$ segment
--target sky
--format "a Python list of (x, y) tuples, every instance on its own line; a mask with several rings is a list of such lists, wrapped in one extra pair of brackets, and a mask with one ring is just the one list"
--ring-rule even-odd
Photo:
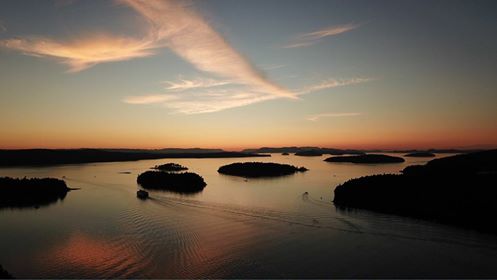
[(0, 6), (0, 148), (134, 148), (197, 147), (236, 150), (266, 146), (310, 146), (370, 149), (497, 148), (497, 1), (384, 1), (202, 0), (181, 1), (159, 0), (116, 0), (102, 1), (64, 0), (2, 0)]

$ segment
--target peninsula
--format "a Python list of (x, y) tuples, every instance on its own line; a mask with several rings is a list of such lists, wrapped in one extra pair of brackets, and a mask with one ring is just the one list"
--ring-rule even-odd
[(494, 221), (497, 213), (497, 164), (497, 150), (486, 151), (459, 155), (433, 160), (424, 165), (409, 166), (403, 170), (402, 174), (389, 174), (368, 176), (350, 180), (335, 188), (334, 203), (339, 207), (368, 209), (387, 213), (417, 217), (497, 233), (497, 225)]

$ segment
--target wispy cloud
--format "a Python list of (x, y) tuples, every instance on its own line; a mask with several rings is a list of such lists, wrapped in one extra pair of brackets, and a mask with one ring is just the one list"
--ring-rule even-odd
[(280, 97), (275, 96), (253, 91), (240, 89), (236, 89), (232, 90), (210, 90), (199, 92), (190, 92), (190, 91), (178, 93), (176, 92), (161, 94), (144, 95), (140, 96), (127, 97), (122, 101), (129, 104), (157, 104), (173, 110), (173, 113), (192, 114), (211, 113), (233, 108), (240, 107), (260, 102), (278, 98)]
[[(123, 102), (130, 104), (159, 104), (165, 107), (173, 110), (173, 112), (187, 114), (195, 114), (216, 112), (232, 108), (240, 107), (265, 101), (281, 98), (280, 96), (266, 94), (246, 87), (229, 85), (229, 88), (221, 86), (215, 89), (207, 89), (199, 87), (189, 89), (185, 91), (171, 90), (168, 93), (137, 96), (124, 98)], [(294, 91), (299, 95), (309, 94), (316, 91), (355, 84), (366, 82), (372, 80), (364, 78), (353, 78), (351, 79), (328, 79), (317, 84), (308, 86), (303, 89)]]
[(307, 116), (307, 118), (306, 119), (310, 121), (317, 121), (322, 118), (327, 118), (346, 117), (350, 117), (359, 116), (363, 114), (361, 113), (352, 112), (348, 112), (346, 113), (324, 113)]
[(298, 91), (297, 92), (298, 95), (307, 94), (313, 92), (322, 90), (332, 88), (350, 85), (358, 84), (366, 82), (373, 80), (372, 78), (351, 78), (347, 79), (328, 79), (323, 81), (319, 83), (304, 87), (304, 88)]
[(176, 113), (190, 114), (211, 113), (233, 108), (240, 107), (260, 102), (278, 98), (279, 97), (258, 92), (254, 92), (239, 90), (233, 90), (235, 91), (223, 92), (206, 92), (198, 94), (190, 94), (190, 96), (182, 96), (179, 100), (172, 102), (167, 102), (163, 104), (164, 106), (173, 109)]
[(31, 38), (20, 38), (1, 40), (0, 47), (12, 49), (20, 51), (27, 55), (39, 57), (47, 57), (54, 58), (69, 66), (69, 72), (75, 72), (80, 71), (99, 63), (128, 60), (135, 58), (153, 55), (156, 47), (153, 43), (147, 40), (137, 40), (132, 38), (118, 37), (102, 34), (66, 42), (51, 40), (53, 39), (35, 37)]
[(152, 36), (159, 40), (166, 39), (167, 46), (178, 55), (200, 70), (214, 74), (263, 91), (272, 95), (295, 98), (294, 94), (269, 80), (244, 57), (236, 50), (198, 14), (193, 10), (174, 1), (125, 0), (121, 0), (134, 9), (148, 20), (154, 28), (151, 30)]
[(232, 83), (231, 81), (225, 80), (207, 79), (203, 78), (193, 79), (188, 79), (180, 78), (178, 82), (169, 81), (165, 81), (164, 84), (169, 85), (165, 88), (168, 90), (179, 90), (177, 91), (185, 90), (201, 88), (208, 88), (222, 86), (227, 85)]
[[(295, 91), (291, 91), (270, 80), (245, 57), (234, 48), (199, 14), (188, 3), (172, 0), (115, 0), (124, 5), (129, 7), (143, 17), (148, 24), (145, 32), (139, 37), (127, 37), (105, 34), (99, 34), (91, 36), (82, 36), (76, 40), (59, 40), (42, 37), (29, 37), (0, 40), (0, 47), (16, 50), (31, 56), (51, 58), (68, 65), (70, 72), (81, 71), (100, 63), (128, 60), (155, 55), (159, 48), (167, 47), (197, 69), (208, 74), (214, 78), (183, 79), (165, 82), (165, 93), (156, 93), (148, 95), (132, 96), (126, 98), (122, 101), (129, 104), (157, 104), (170, 108), (174, 112), (189, 114), (215, 112), (279, 98), (297, 98), (302, 95), (321, 90), (365, 82), (371, 80), (362, 78), (336, 80), (330, 79)], [(322, 38), (343, 33), (358, 27), (354, 24), (327, 28), (298, 36), (293, 44), (308, 45), (313, 44)], [(283, 66), (274, 64), (272, 70)]]
[(128, 38), (106, 35), (87, 37), (73, 41), (60, 41), (48, 38), (37, 37), (1, 40), (0, 47), (17, 50), (32, 56), (55, 58), (68, 65), (72, 72), (80, 71), (99, 63), (124, 60), (153, 55), (156, 48), (168, 47), (175, 53), (198, 69), (250, 87), (253, 91), (261, 91), (267, 94), (291, 98), (296, 98), (295, 94), (266, 78), (264, 74), (256, 68), (241, 54), (235, 49), (217, 32), (210, 25), (207, 21), (189, 6), (181, 2), (173, 0), (119, 0), (118, 2), (130, 7), (148, 21), (149, 25), (146, 34), (140, 39)]
[(128, 97), (123, 100), (125, 103), (132, 104), (151, 104), (162, 103), (167, 101), (171, 101), (176, 99), (178, 98), (173, 95), (163, 94), (151, 94), (153, 95), (134, 96)]
[(293, 40), (283, 47), (286, 48), (293, 48), (304, 47), (313, 45), (318, 42), (324, 37), (333, 36), (347, 32), (356, 29), (360, 25), (351, 23), (349, 24), (334, 26), (332, 26), (315, 31), (299, 35), (293, 39)]

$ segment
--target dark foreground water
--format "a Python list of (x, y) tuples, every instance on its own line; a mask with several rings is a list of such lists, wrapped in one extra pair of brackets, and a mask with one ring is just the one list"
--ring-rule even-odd
[[(148, 160), (133, 162), (103, 163), (36, 168), (14, 168), (0, 169), (0, 176), (64, 178), (70, 187), (82, 189), (68, 193), (64, 201), (37, 209), (0, 209), (0, 264), (17, 278), (106, 278), (110, 277), (157, 278), (224, 278), (283, 278), (428, 277), (473, 278), (486, 277), (497, 278), (497, 236), (414, 219), (365, 211), (338, 211), (332, 203), (334, 186), (348, 179), (370, 174), (398, 172), (407, 165), (425, 162), (419, 159), (408, 159), (404, 164), (362, 165), (323, 162), (324, 157), (303, 157), (274, 155), (270, 158), (238, 159), (178, 159), (173, 161), (186, 166), (203, 176), (208, 185), (201, 193), (189, 196), (157, 191), (151, 193), (151, 199), (144, 201), (136, 199), (136, 176), (156, 164), (169, 162), (170, 160)], [(310, 171), (276, 179), (246, 179), (217, 174), (217, 168), (225, 164), (249, 160), (287, 163), (307, 167)]]

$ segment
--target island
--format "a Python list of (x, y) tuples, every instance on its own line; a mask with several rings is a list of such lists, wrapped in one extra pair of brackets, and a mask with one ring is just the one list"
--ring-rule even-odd
[(205, 188), (206, 184), (203, 178), (199, 175), (195, 173), (189, 172), (175, 173), (171, 172), (155, 171), (147, 171), (137, 176), (137, 183), (141, 186), (146, 189), (163, 190), (176, 192), (181, 193), (194, 193), (202, 191)]
[(54, 178), (22, 178), (0, 177), (0, 208), (21, 208), (32, 207), (36, 208), (42, 206), (48, 205), (58, 201), (64, 199), (67, 193), (71, 189), (67, 187), (66, 183), (62, 180)]
[(342, 162), (364, 164), (372, 164), (395, 163), (401, 163), (405, 161), (402, 157), (398, 157), (380, 154), (367, 154), (363, 155), (343, 156), (336, 156), (325, 159), (326, 162)]
[(289, 175), (299, 172), (304, 172), (308, 170), (307, 168), (303, 167), (296, 167), (291, 165), (285, 164), (272, 163), (262, 162), (245, 162), (241, 163), (234, 163), (227, 165), (221, 166), (218, 170), (219, 173), (227, 175), (238, 176), (247, 178), (270, 177), (275, 177)]
[(405, 168), (401, 174), (388, 174), (368, 176), (350, 180), (336, 187), (334, 202), (339, 208), (360, 208), (393, 214), (409, 216), (441, 222), (470, 228), (497, 233), (497, 224), (494, 219), (497, 214), (497, 150), (486, 151), (459, 155), (433, 160), (424, 165), (416, 165)]
[(289, 154), (290, 153), (284, 152), (280, 155), (288, 156)]
[(435, 157), (436, 155), (430, 152), (412, 152), (414, 153), (410, 153), (403, 155), (406, 157)]
[(162, 171), (183, 171), (188, 170), (188, 168), (179, 164), (173, 163), (165, 163), (167, 164), (157, 165), (151, 169), (154, 169)]
[(319, 150), (302, 150), (304, 151), (299, 151), (294, 154), (297, 156), (321, 156), (324, 154)]

